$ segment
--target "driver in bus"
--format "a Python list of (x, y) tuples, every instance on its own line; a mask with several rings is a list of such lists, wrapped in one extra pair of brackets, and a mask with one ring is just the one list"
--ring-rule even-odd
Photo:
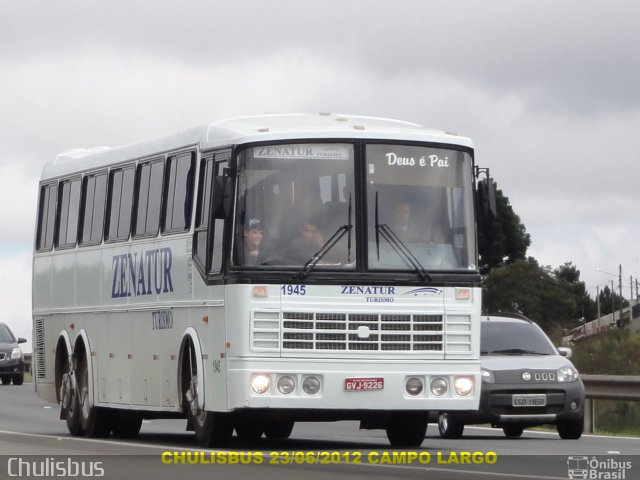
[(394, 211), (394, 221), (392, 227), (393, 232), (405, 243), (418, 243), (424, 241), (424, 231), (422, 231), (412, 222), (411, 215), (411, 206), (409, 202), (405, 201), (402, 201), (396, 205)]

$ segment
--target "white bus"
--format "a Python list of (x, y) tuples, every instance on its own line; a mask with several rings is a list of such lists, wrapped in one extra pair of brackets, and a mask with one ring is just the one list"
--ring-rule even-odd
[(393, 446), (417, 446), (423, 442), (429, 411), (476, 410), (480, 394), (479, 325), (481, 298), (476, 241), (476, 192), (486, 191), (487, 179), (478, 182), (470, 139), (405, 122), (357, 116), (291, 114), (258, 116), (221, 121), (161, 139), (118, 148), (94, 148), (66, 151), (45, 164), (41, 177), (33, 267), (34, 380), (38, 396), (61, 405), (61, 415), (72, 435), (134, 437), (145, 418), (184, 418), (202, 446), (224, 446), (235, 433), (242, 440), (289, 437), (296, 421), (358, 420), (361, 428), (384, 429)]

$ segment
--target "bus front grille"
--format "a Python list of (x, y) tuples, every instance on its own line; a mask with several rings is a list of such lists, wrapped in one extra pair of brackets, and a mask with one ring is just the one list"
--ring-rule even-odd
[(281, 313), (273, 311), (268, 312), (254, 311), (252, 325), (252, 351), (273, 351), (280, 350), (284, 352), (307, 351), (330, 352), (382, 352), (397, 353), (454, 351), (458, 353), (471, 353), (471, 324), (469, 316), (449, 316), (445, 324), (445, 316), (441, 314), (383, 314), (361, 313), (329, 313), (286, 311)]

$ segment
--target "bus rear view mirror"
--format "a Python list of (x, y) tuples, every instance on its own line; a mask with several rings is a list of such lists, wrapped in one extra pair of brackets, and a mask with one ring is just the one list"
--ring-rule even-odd
[(478, 200), (481, 211), (485, 220), (492, 220), (497, 218), (496, 196), (495, 189), (495, 183), (492, 178), (488, 177), (478, 182)]
[(213, 180), (212, 209), (214, 219), (225, 219), (230, 215), (232, 206), (232, 199), (233, 177), (229, 176), (215, 176)]

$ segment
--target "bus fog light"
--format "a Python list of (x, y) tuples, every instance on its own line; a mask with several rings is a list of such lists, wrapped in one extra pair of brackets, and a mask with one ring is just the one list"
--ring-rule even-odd
[(309, 376), (304, 378), (302, 385), (303, 391), (308, 395), (315, 395), (320, 391), (321, 383), (319, 378), (315, 376)]
[(270, 379), (268, 375), (260, 374), (256, 374), (251, 377), (251, 388), (255, 394), (263, 394), (269, 391), (270, 385)]
[(409, 395), (416, 396), (422, 393), (424, 386), (423, 382), (420, 378), (412, 377), (407, 380), (405, 385), (406, 390)]
[(443, 396), (448, 390), (448, 382), (443, 378), (436, 378), (431, 381), (430, 388), (433, 395), (438, 396)]
[(295, 388), (295, 381), (292, 377), (287, 375), (288, 376), (282, 376), (278, 378), (277, 383), (277, 388), (280, 393), (287, 395), (293, 392)]
[(457, 395), (462, 396), (469, 396), (473, 391), (474, 383), (472, 378), (468, 377), (454, 377), (454, 389)]

